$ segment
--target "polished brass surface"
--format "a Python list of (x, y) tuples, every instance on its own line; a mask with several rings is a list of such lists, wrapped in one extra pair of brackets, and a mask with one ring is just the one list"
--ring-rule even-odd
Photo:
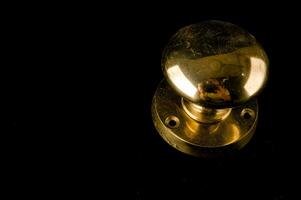
[(217, 109), (207, 108), (203, 106), (190, 102), (182, 98), (181, 100), (182, 106), (185, 112), (192, 118), (200, 122), (207, 123), (216, 123), (221, 121), (227, 117), (230, 113), (231, 112), (231, 108)]
[[(213, 156), (230, 153), (241, 148), (249, 141), (255, 130), (257, 121), (258, 113), (257, 101), (253, 100), (238, 107), (232, 108), (225, 119), (218, 123), (206, 124), (208, 123), (201, 123), (191, 118), (182, 108), (182, 97), (176, 94), (170, 86), (164, 80), (159, 86), (153, 98), (152, 111), (153, 120), (156, 128), (165, 141), (175, 148), (185, 153), (196, 156)], [(250, 116), (246, 117), (247, 112)]]
[(208, 21), (187, 26), (179, 30), (171, 39), (164, 50), (162, 60), (162, 68), (166, 79), (160, 83), (153, 99), (152, 108), (153, 121), (156, 128), (165, 141), (177, 149), (185, 153), (196, 156), (208, 156), (228, 153), (241, 148), (250, 140), (256, 129), (258, 110), (257, 101), (253, 98), (261, 92), (268, 78), (268, 58), (262, 47), (250, 33), (231, 23), (218, 21)]
[(190, 101), (211, 107), (217, 108), (232, 107), (245, 102), (262, 90), (268, 75), (268, 59), (263, 49), (252, 35), (237, 26), (230, 23), (215, 21), (209, 21), (198, 24), (194, 24), (180, 29), (171, 39), (164, 51), (162, 61), (163, 71), (167, 80), (176, 92)]

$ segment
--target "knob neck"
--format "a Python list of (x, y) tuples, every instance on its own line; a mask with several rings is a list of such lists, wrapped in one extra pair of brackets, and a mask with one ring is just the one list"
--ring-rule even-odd
[(182, 106), (184, 110), (190, 117), (199, 122), (209, 124), (217, 123), (223, 120), (230, 114), (232, 109), (231, 108), (219, 109), (208, 108), (191, 102), (186, 100), (183, 97), (181, 101), (182, 102)]

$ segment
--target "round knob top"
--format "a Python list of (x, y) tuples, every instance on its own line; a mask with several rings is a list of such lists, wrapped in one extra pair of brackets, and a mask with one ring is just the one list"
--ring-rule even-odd
[(207, 107), (220, 108), (232, 107), (243, 103), (247, 101), (252, 97), (258, 94), (264, 86), (268, 76), (268, 59), (266, 54), (263, 49), (252, 35), (234, 24), (218, 21), (208, 21), (201, 23), (187, 26), (179, 30), (171, 39), (164, 51), (162, 61), (162, 65), (165, 76), (169, 83), (178, 94), (191, 101)]

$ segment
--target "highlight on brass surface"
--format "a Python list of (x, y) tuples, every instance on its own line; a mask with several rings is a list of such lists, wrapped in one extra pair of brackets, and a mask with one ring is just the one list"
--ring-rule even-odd
[(152, 106), (153, 122), (160, 135), (172, 146), (185, 153), (196, 156), (207, 156), (223, 154), (241, 148), (251, 139), (256, 127), (258, 115), (258, 106), (255, 97), (263, 88), (267, 81), (269, 61), (265, 52), (261, 46), (250, 33), (231, 23), (219, 21), (208, 21), (190, 25), (179, 30), (170, 40), (163, 53), (162, 60), (162, 69), (166, 79), (160, 83), (154, 96)]

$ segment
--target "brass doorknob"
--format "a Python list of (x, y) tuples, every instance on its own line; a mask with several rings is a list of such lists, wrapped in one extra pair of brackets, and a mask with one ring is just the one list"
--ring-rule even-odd
[(257, 101), (254, 97), (264, 88), (268, 75), (268, 58), (262, 47), (250, 33), (231, 23), (219, 21), (208, 21), (187, 26), (179, 30), (170, 40), (163, 53), (162, 62), (162, 68), (166, 79), (160, 83), (153, 99), (152, 108), (152, 114), (155, 127), (163, 138), (174, 147), (185, 153), (197, 156), (206, 156), (222, 154), (241, 148), (250, 140), (256, 128), (258, 113)]

